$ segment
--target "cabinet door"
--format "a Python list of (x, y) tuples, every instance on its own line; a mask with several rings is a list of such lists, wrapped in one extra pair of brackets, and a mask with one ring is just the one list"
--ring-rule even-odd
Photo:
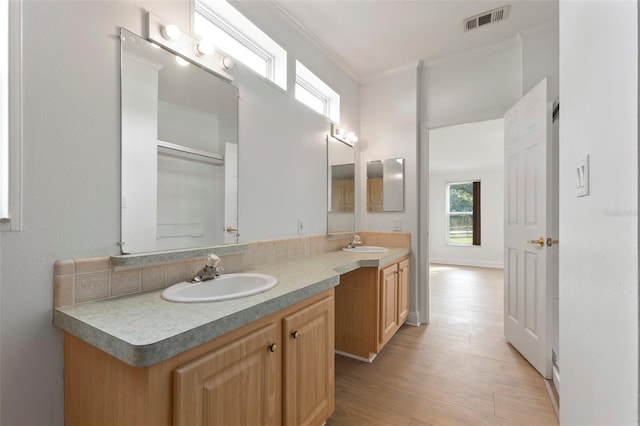
[(174, 424), (187, 426), (224, 425), (275, 425), (281, 423), (281, 376), (282, 352), (279, 347), (280, 338), (276, 324), (268, 324), (176, 370), (174, 378)]
[(406, 259), (398, 263), (398, 325), (400, 326), (407, 320), (409, 309), (409, 269), (409, 260)]
[(334, 298), (330, 296), (284, 318), (283, 329), (285, 350), (284, 371), (284, 425), (321, 425), (333, 413), (334, 405)]
[(399, 326), (398, 321), (397, 283), (398, 277), (397, 264), (393, 264), (381, 270), (380, 275), (380, 302), (379, 347), (381, 348), (394, 334)]

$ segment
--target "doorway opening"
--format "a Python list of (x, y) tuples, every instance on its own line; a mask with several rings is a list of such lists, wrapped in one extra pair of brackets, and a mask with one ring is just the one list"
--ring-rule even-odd
[(479, 267), (504, 268), (504, 118), (488, 120), (428, 129), (429, 153), (429, 263), (459, 265)]
[[(559, 390), (557, 253), (558, 217), (557, 213), (558, 173), (557, 155), (558, 149), (558, 123), (555, 111), (552, 118), (547, 79), (543, 79), (538, 85), (522, 97), (503, 117), (485, 116), (483, 121), (461, 124), (455, 121), (441, 124), (423, 123), (422, 130), (421, 164), (426, 173), (421, 174), (420, 185), (422, 195), (420, 221), (422, 232), (420, 247), (426, 268), (420, 270), (421, 287), (420, 302), (428, 323), (430, 318), (430, 288), (429, 280), (431, 265), (467, 265), (471, 267), (503, 268), (504, 286), (504, 337), (546, 378)], [(499, 208), (492, 213), (486, 213), (483, 204), (482, 215), (482, 242), (480, 246), (451, 244), (452, 230), (460, 232), (450, 217), (461, 216), (460, 211), (470, 215), (469, 209), (451, 209), (451, 183), (480, 181), (482, 185), (482, 198), (485, 198), (485, 182), (473, 175), (491, 167), (465, 166), (466, 154), (471, 152), (473, 160), (485, 154), (486, 150), (454, 145), (453, 138), (439, 144), (438, 134), (488, 122), (500, 119), (502, 146), (495, 157), (500, 159), (502, 182), (499, 186), (500, 197)], [(519, 323), (523, 335), (539, 333), (538, 346), (532, 345), (544, 362), (543, 366), (518, 339), (511, 322)], [(485, 235), (501, 233), (498, 248), (494, 253), (493, 262), (471, 250), (485, 247)], [(487, 216), (500, 218), (496, 233), (487, 232), (485, 220)], [(524, 146), (524, 152), (512, 152), (517, 142)], [(447, 150), (446, 155), (438, 157), (438, 147)], [(542, 228), (542, 218), (548, 218), (548, 227)], [(525, 247), (519, 251), (513, 241)], [(553, 369), (549, 368), (553, 356)], [(548, 191), (539, 195), (538, 190)]]

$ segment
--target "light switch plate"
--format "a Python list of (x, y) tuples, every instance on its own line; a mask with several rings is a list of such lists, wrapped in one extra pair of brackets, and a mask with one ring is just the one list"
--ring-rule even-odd
[(589, 155), (587, 154), (581, 159), (577, 162), (576, 169), (576, 186), (577, 196), (581, 197), (589, 195), (590, 191), (589, 185), (590, 181), (590, 168)]
[(396, 218), (393, 223), (393, 230), (396, 231), (401, 231), (402, 229), (402, 222), (400, 219)]

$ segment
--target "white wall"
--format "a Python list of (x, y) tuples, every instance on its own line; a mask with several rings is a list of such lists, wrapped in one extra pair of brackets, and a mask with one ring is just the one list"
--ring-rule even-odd
[[(392, 72), (386, 73), (363, 83), (361, 89), (361, 138), (357, 146), (360, 154), (361, 170), (366, 170), (366, 161), (396, 158), (404, 158), (405, 194), (403, 212), (368, 212), (364, 208), (361, 216), (362, 224), (361, 229), (375, 231), (393, 231), (394, 219), (401, 219), (403, 232), (411, 232), (412, 238), (410, 321), (415, 321), (419, 296), (417, 285), (416, 262), (418, 226), (418, 204), (417, 181), (418, 177), (417, 144), (418, 112), (418, 63)], [(359, 205), (366, 206), (366, 191), (360, 193)], [(366, 177), (364, 173), (360, 175), (363, 183)]]
[[(295, 100), (293, 92), (285, 93), (277, 87), (255, 78), (249, 70), (236, 66), (230, 71), (240, 89), (239, 178), (239, 228), (241, 241), (276, 238), (297, 235), (298, 219), (304, 223), (305, 234), (324, 234), (327, 228), (327, 159), (326, 136), (329, 132), (329, 124), (326, 119)], [(311, 71), (341, 95), (341, 125), (358, 133), (360, 114), (359, 106), (360, 88), (356, 82), (292, 28), (269, 2), (234, 2), (233, 4), (288, 52), (288, 75), (289, 87), (293, 87), (295, 80), (295, 59), (299, 60)]]
[[(403, 231), (411, 232), (416, 230), (417, 193), (415, 184), (417, 173), (416, 151), (417, 131), (417, 65), (413, 65), (363, 83), (361, 91), (361, 124), (362, 134), (358, 147), (361, 157), (361, 166), (365, 171), (367, 161), (397, 158), (404, 158), (405, 194), (403, 212), (371, 212), (363, 211), (362, 220), (362, 230), (392, 231), (394, 218), (403, 220)], [(363, 190), (360, 195), (360, 204), (366, 206), (366, 191)], [(367, 178), (363, 173), (362, 178)]]
[[(10, 426), (63, 425), (63, 387), (62, 334), (51, 326), (53, 265), (56, 260), (118, 254), (120, 234), (120, 57), (119, 25), (141, 34), (143, 19), (142, 7), (187, 29), (189, 21), (189, 1), (181, 0), (149, 2), (117, 1), (24, 1), (23, 68), (24, 95), (23, 232), (3, 233), (0, 243), (0, 354), (1, 424)], [(326, 150), (324, 136), (330, 128), (325, 119), (293, 100), (293, 95), (267, 84), (237, 64), (233, 70), (240, 92), (240, 228), (243, 241), (297, 235), (296, 219), (304, 218), (307, 233), (324, 233), (326, 225)], [(346, 126), (354, 129), (359, 121), (359, 85), (281, 21), (268, 4), (242, 3), (245, 9), (253, 9), (272, 25), (264, 31), (277, 30), (278, 41), (290, 51), (292, 62), (298, 53), (308, 67), (342, 95), (342, 112)]]
[(558, 23), (554, 23), (534, 28), (524, 32), (518, 33), (522, 48), (522, 94), (526, 93), (535, 86), (546, 76), (550, 77), (550, 93), (552, 100), (557, 99), (559, 92), (559, 28)]
[[(638, 7), (636, 1), (604, 2), (560, 1), (560, 95), (561, 99), (560, 144), (560, 343), (561, 354), (560, 419), (562, 425), (638, 425), (638, 108)], [(590, 153), (591, 176), (589, 197), (577, 198), (574, 177), (576, 160)]]
[(425, 63), (422, 70), (422, 123), (429, 123), (430, 127), (439, 127), (443, 125), (458, 124), (482, 119), (499, 117), (520, 98), (522, 90), (522, 46), (515, 38), (504, 43)]
[(421, 121), (433, 127), (474, 121), (487, 118), (500, 117), (525, 93), (547, 76), (551, 77), (551, 93), (554, 100), (558, 95), (558, 24), (548, 24), (520, 33), (512, 39), (499, 44), (431, 61), (425, 62), (422, 71), (422, 109)]
[[(481, 169), (453, 172), (430, 172), (429, 190), (430, 202), (429, 210), (430, 226), (430, 262), (461, 265), (502, 268), (504, 263), (503, 253), (504, 239), (503, 205), (504, 183), (504, 174), (503, 169)], [(448, 182), (481, 181), (481, 246), (455, 246), (447, 244), (446, 225), (446, 189)]]

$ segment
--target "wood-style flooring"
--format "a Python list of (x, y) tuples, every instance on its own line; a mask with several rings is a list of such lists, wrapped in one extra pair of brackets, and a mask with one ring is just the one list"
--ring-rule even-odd
[(403, 326), (371, 364), (336, 355), (336, 410), (327, 422), (327, 426), (354, 425), (557, 425), (558, 421), (548, 395), (543, 378), (503, 337), (503, 271), (499, 269), (475, 268), (439, 265), (430, 265), (430, 324), (419, 327)]

